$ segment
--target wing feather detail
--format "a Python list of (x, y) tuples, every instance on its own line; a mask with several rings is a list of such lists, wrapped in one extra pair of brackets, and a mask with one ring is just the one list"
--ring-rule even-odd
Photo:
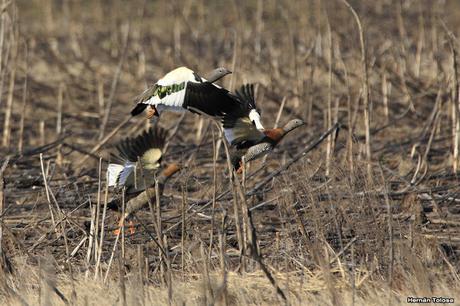
[(132, 174), (136, 166), (136, 162), (140, 159), (143, 168), (147, 170), (153, 170), (159, 168), (162, 157), (162, 152), (166, 137), (166, 131), (158, 126), (155, 126), (146, 131), (134, 138), (127, 138), (123, 140), (116, 146), (118, 153), (113, 158), (121, 163), (110, 163), (107, 170), (107, 180), (109, 186), (124, 186), (129, 185), (129, 182), (132, 181)]

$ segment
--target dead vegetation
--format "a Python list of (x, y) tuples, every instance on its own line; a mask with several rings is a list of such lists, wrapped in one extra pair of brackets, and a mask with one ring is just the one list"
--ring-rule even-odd
[[(457, 53), (460, 4), (456, 1), (316, 1), (236, 1), (102, 1), (2, 0), (0, 10), (0, 120), (2, 143), (0, 151), (0, 258), (1, 262), (0, 301), (11, 304), (172, 305), (184, 304), (261, 305), (268, 304), (373, 305), (406, 303), (406, 296), (444, 296), (459, 299), (460, 213), (458, 176), (460, 122)], [(105, 171), (110, 152), (121, 138), (141, 132), (148, 125), (142, 118), (128, 119), (134, 97), (166, 72), (182, 64), (203, 73), (221, 65), (235, 72), (222, 83), (231, 90), (246, 82), (257, 82), (257, 98), (265, 126), (281, 125), (296, 116), (305, 120), (308, 125), (289, 135), (265, 161), (252, 162), (242, 176), (229, 176), (225, 145), (213, 121), (193, 115), (163, 114), (159, 123), (170, 132), (164, 162), (180, 162), (184, 168), (166, 184), (163, 197), (150, 199), (149, 207), (135, 216), (136, 233), (113, 234), (119, 214), (106, 205), (116, 194), (105, 186)], [(318, 143), (319, 136), (327, 130), (332, 132), (324, 143)], [(334, 122), (341, 123), (337, 134)]]

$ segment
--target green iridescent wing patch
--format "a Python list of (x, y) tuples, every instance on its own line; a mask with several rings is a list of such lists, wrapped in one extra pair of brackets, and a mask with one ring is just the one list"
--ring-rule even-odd
[(156, 84), (146, 90), (140, 95), (138, 99), (138, 103), (143, 103), (147, 101), (151, 98), (155, 96), (158, 96), (160, 100), (167, 96), (180, 91), (184, 89), (185, 87), (185, 82), (182, 82), (182, 83), (163, 86)]
[(183, 83), (169, 85), (167, 86), (162, 86), (158, 85), (155, 92), (154, 91), (154, 95), (158, 95), (159, 98), (162, 99), (166, 96), (167, 96), (182, 90), (185, 88), (185, 82), (181, 82)]

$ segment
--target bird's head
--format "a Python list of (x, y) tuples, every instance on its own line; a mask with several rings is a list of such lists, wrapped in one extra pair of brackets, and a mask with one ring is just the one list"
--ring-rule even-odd
[(218, 67), (212, 71), (208, 78), (208, 81), (212, 83), (222, 78), (227, 75), (232, 73), (231, 71), (223, 67)]
[(284, 132), (287, 133), (305, 124), (305, 122), (303, 120), (299, 119), (292, 119), (294, 120), (290, 120), (283, 128)]
[(224, 67), (219, 67), (214, 70), (214, 73), (219, 75), (222, 76), (222, 77), (232, 73), (233, 72)]

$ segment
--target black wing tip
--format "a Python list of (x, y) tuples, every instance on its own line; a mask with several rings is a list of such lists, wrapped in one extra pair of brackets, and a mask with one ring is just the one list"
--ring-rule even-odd
[(255, 99), (254, 88), (254, 84), (252, 83), (246, 83), (248, 84), (243, 84), (236, 92), (237, 96), (246, 104), (252, 109), (256, 109)]
[(131, 110), (131, 115), (134, 116), (135, 116), (141, 113), (145, 110), (148, 105), (147, 104), (139, 103)]
[(127, 160), (132, 162), (136, 162), (140, 156), (142, 156), (146, 151), (150, 149), (157, 148), (163, 150), (167, 135), (167, 131), (163, 128), (158, 125), (155, 125), (144, 131), (136, 137), (128, 137), (119, 142), (116, 146), (118, 152), (121, 159)]

